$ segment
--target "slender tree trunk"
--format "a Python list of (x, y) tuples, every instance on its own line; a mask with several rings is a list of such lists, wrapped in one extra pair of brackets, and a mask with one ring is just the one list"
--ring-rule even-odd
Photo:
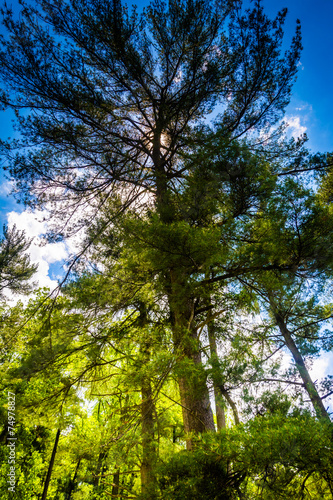
[(120, 475), (120, 470), (118, 469), (117, 468), (115, 472), (113, 475), (113, 482), (111, 494), (111, 498), (117, 497), (119, 494)]
[(97, 498), (98, 494), (99, 494), (101, 489), (100, 484), (101, 476), (103, 473), (103, 463), (107, 456), (107, 450), (101, 450), (98, 456), (98, 459), (95, 473), (94, 474), (93, 484), (94, 486), (94, 496), (91, 498)]
[(239, 425), (240, 421), (236, 403), (234, 401), (231, 397), (229, 393), (221, 383), (219, 386), (219, 391), (220, 389), (221, 393), (228, 403), (232, 410), (235, 424), (238, 425)]
[[(214, 391), (216, 408), (217, 420), (217, 426), (218, 430), (226, 427), (225, 418), (225, 414), (223, 406), (221, 403), (222, 396), (228, 403), (232, 410), (235, 423), (237, 426), (240, 422), (237, 407), (235, 403), (231, 397), (229, 393), (225, 388), (221, 381), (223, 377), (215, 376), (213, 379)], [(214, 325), (211, 321), (208, 324), (208, 332), (211, 356), (213, 360), (216, 359), (217, 361), (217, 352), (216, 339), (214, 329)]]
[(67, 500), (70, 500), (72, 492), (74, 491), (75, 485), (76, 480), (79, 468), (81, 461), (81, 459), (79, 459), (77, 463), (76, 469), (75, 470), (74, 475), (72, 480), (70, 480), (67, 497)]
[[(222, 394), (215, 376), (213, 376), (214, 397), (215, 399), (216, 415), (217, 429), (220, 430), (226, 427), (225, 413), (222, 400)], [(207, 323), (208, 333), (210, 349), (210, 353), (213, 363), (218, 360), (216, 340), (213, 319)], [(209, 320), (211, 315), (209, 313), (207, 320)]]
[(304, 362), (303, 358), (294, 341), (290, 332), (287, 327), (283, 317), (271, 303), (273, 312), (278, 326), (287, 346), (291, 353), (295, 362), (305, 388), (309, 396), (315, 410), (317, 417), (330, 421), (329, 415), (323, 404), (322, 400), (319, 395), (315, 385), (312, 380)]
[[(142, 452), (141, 473), (141, 485), (142, 493), (149, 494), (150, 498), (154, 498), (155, 481), (154, 470), (156, 459), (156, 446), (154, 438), (154, 429), (155, 425), (154, 418), (154, 414), (155, 410), (151, 382), (150, 378), (144, 374), (142, 378), (141, 387), (141, 396), (142, 400), (141, 407)], [(151, 355), (151, 339), (148, 331), (146, 330), (148, 321), (145, 306), (141, 303), (140, 310), (139, 324), (142, 329), (141, 336), (142, 339), (140, 348), (142, 365), (145, 366), (149, 363)]]
[(44, 487), (41, 500), (46, 500), (47, 496), (47, 493), (50, 481), (53, 468), (54, 464), (55, 457), (59, 440), (61, 432), (59, 428), (57, 431), (55, 440), (50, 461), (47, 474), (45, 481)]
[(152, 499), (155, 480), (154, 473), (154, 466), (156, 459), (156, 447), (154, 439), (154, 404), (152, 394), (151, 385), (149, 380), (144, 380), (142, 386), (142, 410), (141, 408), (142, 416), (142, 452), (141, 475), (141, 487), (143, 493), (150, 493)]

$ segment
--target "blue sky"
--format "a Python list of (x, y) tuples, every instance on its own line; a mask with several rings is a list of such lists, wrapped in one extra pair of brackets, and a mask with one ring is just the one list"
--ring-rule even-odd
[(284, 6), (288, 8), (288, 18), (286, 24), (286, 38), (290, 39), (294, 30), (295, 21), (298, 17), (301, 21), (303, 49), (297, 82), (294, 87), (292, 99), (286, 114), (299, 116), (301, 125), (306, 127), (309, 138), (309, 146), (315, 151), (333, 151), (333, 101), (332, 97), (333, 81), (333, 40), (332, 36), (333, 0), (322, 0), (318, 2), (311, 0), (266, 0), (264, 3), (266, 12), (272, 15)]

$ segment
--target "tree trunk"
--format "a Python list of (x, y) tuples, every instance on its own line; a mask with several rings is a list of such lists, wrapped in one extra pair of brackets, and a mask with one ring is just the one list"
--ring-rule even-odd
[(100, 480), (103, 473), (103, 463), (106, 458), (108, 453), (107, 450), (101, 450), (98, 456), (98, 459), (93, 481), (94, 489), (94, 494), (93, 499), (97, 497), (101, 491), (102, 486), (101, 488), (100, 484)]
[[(186, 291), (186, 279), (180, 278), (173, 272), (170, 273), (171, 283), (171, 293), (169, 300), (172, 318), (173, 336), (175, 347), (180, 358), (178, 369), (178, 379), (184, 426), (185, 433), (201, 433), (209, 431), (215, 431), (215, 426), (206, 381), (206, 374), (202, 365), (199, 339), (194, 323), (194, 303), (193, 299), (188, 297)], [(187, 441), (187, 448), (192, 450), (192, 442), (190, 438)]]
[[(220, 430), (226, 427), (225, 414), (224, 408), (222, 400), (222, 394), (215, 376), (213, 374), (213, 382), (215, 403), (216, 411), (216, 415), (217, 429)], [(216, 340), (213, 319), (208, 322), (208, 333), (210, 349), (210, 355), (213, 362), (218, 360)], [(211, 315), (209, 313), (207, 320), (209, 320)]]
[[(202, 365), (198, 336), (194, 326), (194, 304), (192, 294), (188, 289), (188, 280), (191, 274), (188, 270), (176, 265), (166, 273), (168, 283), (166, 290), (168, 297), (171, 317), (172, 321), (173, 339), (175, 346), (183, 362), (183, 368), (179, 369), (178, 380), (185, 433), (199, 433), (211, 430), (215, 431), (213, 415), (210, 404), (209, 395), (206, 383), (206, 379)], [(154, 133), (153, 146), (153, 160), (155, 173), (156, 191), (156, 207), (162, 223), (169, 226), (175, 221), (174, 208), (169, 199), (168, 181), (165, 169), (164, 160), (161, 151), (161, 135), (163, 131), (163, 117), (161, 113)], [(187, 442), (187, 449), (193, 448), (190, 438)]]
[(50, 481), (54, 463), (56, 453), (59, 440), (61, 431), (58, 428), (56, 435), (51, 457), (47, 474), (45, 481), (44, 487), (41, 500), (46, 500), (47, 496), (47, 493)]
[(119, 494), (120, 475), (120, 472), (118, 468), (113, 475), (113, 483), (112, 487), (111, 496), (113, 498), (117, 497)]
[(153, 493), (155, 480), (154, 473), (154, 466), (156, 459), (156, 446), (154, 440), (154, 404), (152, 396), (151, 384), (149, 380), (144, 380), (142, 386), (142, 406), (141, 410), (142, 418), (142, 452), (141, 475), (141, 483), (142, 493), (150, 493), (151, 498), (153, 498)]
[[(150, 378), (144, 374), (141, 383), (141, 396), (142, 400), (141, 407), (142, 452), (141, 473), (141, 485), (142, 493), (149, 494), (150, 498), (154, 498), (155, 494), (155, 483), (154, 468), (156, 460), (156, 445), (154, 439), (154, 413), (155, 409), (154, 404), (153, 395)], [(141, 357), (142, 366), (146, 366), (150, 362), (151, 341), (149, 333), (146, 329), (148, 321), (145, 306), (141, 303), (140, 310), (139, 324), (142, 329), (142, 339), (140, 348), (142, 359)]]
[(219, 391), (220, 389), (221, 393), (228, 403), (232, 410), (235, 424), (238, 425), (240, 422), (239, 416), (236, 404), (235, 403), (231, 397), (229, 393), (221, 383), (219, 386)]
[[(185, 433), (201, 433), (209, 431), (215, 431), (215, 427), (212, 410), (210, 404), (209, 395), (205, 381), (200, 377), (192, 377), (188, 371), (184, 376), (178, 376), (178, 380), (182, 409), (184, 428)], [(192, 361), (192, 369), (194, 373), (198, 366), (201, 371), (201, 356), (186, 352), (184, 362)], [(191, 450), (192, 446), (190, 439), (187, 443), (187, 448)]]
[(81, 459), (79, 459), (75, 470), (74, 475), (72, 480), (70, 480), (67, 497), (67, 500), (70, 500), (72, 492), (73, 492), (75, 487), (75, 483), (77, 476), (78, 471), (81, 461)]
[[(232, 410), (235, 424), (238, 425), (240, 421), (236, 404), (231, 397), (221, 381), (223, 377), (219, 377), (214, 376), (213, 379), (214, 391), (216, 408), (217, 422), (217, 426), (218, 430), (226, 427), (225, 418), (225, 414), (223, 406), (221, 403), (222, 396), (228, 403)], [(213, 323), (209, 321), (208, 326), (208, 332), (211, 356), (213, 360), (216, 359), (217, 361), (217, 351), (216, 340)]]
[(302, 380), (315, 410), (317, 417), (330, 421), (329, 415), (324, 406), (322, 401), (306, 367), (303, 359), (287, 327), (283, 317), (276, 309), (273, 304), (273, 312), (276, 322), (285, 341), (285, 343), (292, 355)]

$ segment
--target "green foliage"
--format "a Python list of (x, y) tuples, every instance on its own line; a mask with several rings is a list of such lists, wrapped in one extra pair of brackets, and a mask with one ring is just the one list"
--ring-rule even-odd
[[(58, 428), (61, 433), (48, 494), (54, 500), (116, 497), (180, 499), (273, 499), (328, 498), (332, 488), (332, 432), (329, 417), (304, 362), (332, 344), (330, 333), (324, 340), (321, 326), (328, 323), (333, 311), (323, 291), (332, 271), (332, 213), (329, 204), (331, 184), (327, 158), (310, 156), (304, 147), (305, 139), (287, 141), (282, 125), (271, 129), (282, 118), (296, 74), (301, 49), (300, 24), (286, 54), (281, 51), (286, 9), (270, 21), (258, 0), (244, 11), (240, 1), (212, 2), (206, 0), (153, 2), (140, 14), (115, 0), (38, 0), (36, 5), (22, 1), (22, 11), (17, 20), (6, 4), (2, 10), (8, 35), (1, 38), (0, 67), (4, 103), (17, 111), (19, 139), (3, 145), (10, 174), (15, 178), (20, 198), (34, 206), (49, 208), (54, 224), (49, 238), (55, 240), (86, 231), (79, 253), (72, 261), (68, 271), (74, 271), (57, 296), (41, 291), (26, 305), (3, 311), (1, 372), (3, 388), (17, 393), (17, 416), (24, 430), (19, 451), (20, 496), (40, 495)], [(0, 250), (0, 277), (7, 288), (20, 291), (33, 270), (25, 254), (28, 245), (21, 233), (6, 231)], [(217, 434), (209, 401), (210, 388), (224, 409), (229, 426)], [(275, 354), (286, 346), (293, 353), (296, 370), (283, 370)], [(299, 404), (306, 390), (317, 413), (317, 420)], [(317, 193), (312, 170), (327, 170)], [(202, 122), (217, 105), (222, 105), (215, 123)], [(26, 438), (36, 434), (36, 424), (45, 429), (42, 443)], [(6, 402), (0, 415), (6, 436)], [(232, 410), (235, 426), (229, 425)]]
[(30, 259), (26, 252), (30, 245), (31, 240), (27, 240), (23, 232), (18, 230), (14, 226), (11, 230), (4, 226), (3, 231), (3, 236), (0, 240), (0, 299), (3, 299), (3, 291), (6, 290), (16, 293), (27, 293), (31, 291), (33, 285), (28, 282), (37, 269), (37, 265), (33, 265), (30, 263)]
[(190, 453), (185, 451), (180, 453), (174, 457), (166, 464), (159, 468), (159, 477), (158, 482), (161, 493), (159, 498), (176, 500), (180, 500), (186, 498), (190, 500), (198, 500), (203, 498), (214, 500), (229, 500), (236, 498), (234, 492), (237, 486), (242, 480), (241, 475), (229, 473), (227, 469), (227, 465), (218, 454), (211, 453), (206, 450), (200, 448)]
[(331, 498), (330, 490), (332, 483), (332, 427), (324, 422), (318, 422), (307, 413), (296, 413), (287, 416), (284, 408), (282, 414), (278, 408), (274, 408), (274, 413), (258, 417), (244, 425), (216, 434), (206, 434), (196, 440), (195, 449), (190, 452), (182, 452), (160, 467), (158, 471), (160, 494), (159, 498), (178, 499), (184, 498), (199, 499), (213, 499), (245, 498), (249, 500), (260, 499), (265, 500), (291, 498), (297, 500), (315, 498)]

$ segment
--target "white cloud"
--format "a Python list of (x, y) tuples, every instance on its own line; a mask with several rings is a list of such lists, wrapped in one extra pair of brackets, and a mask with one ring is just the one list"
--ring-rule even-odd
[(304, 103), (300, 104), (298, 107), (294, 108), (298, 111), (305, 111), (312, 112), (313, 110), (313, 108), (311, 104), (307, 103)]
[(13, 212), (8, 213), (8, 223), (9, 227), (15, 226), (20, 230), (24, 230), (27, 237), (33, 239), (32, 243), (27, 253), (30, 255), (31, 262), (38, 265), (38, 269), (32, 280), (37, 283), (37, 287), (47, 287), (52, 290), (58, 285), (57, 281), (51, 279), (49, 275), (50, 264), (58, 262), (60, 263), (68, 257), (68, 250), (64, 242), (50, 243), (46, 244), (42, 243), (40, 236), (47, 231), (47, 223), (44, 219), (45, 213), (41, 212), (32, 212), (27, 210), (21, 213)]
[(296, 139), (306, 132), (307, 131), (307, 127), (303, 125), (301, 125), (300, 118), (299, 116), (287, 116), (285, 121), (288, 126), (288, 129), (292, 137)]
[(8, 180), (4, 180), (0, 185), (0, 196), (5, 196), (9, 195), (12, 191), (13, 187), (13, 182)]
[(310, 370), (309, 370), (312, 378), (314, 381), (323, 379), (323, 378), (329, 374), (333, 375), (333, 353), (325, 353), (320, 356), (320, 358), (315, 359)]
[[(311, 377), (314, 382), (318, 381), (318, 382), (328, 375), (333, 375), (333, 352), (323, 354), (313, 362), (310, 372)], [(328, 408), (329, 412), (333, 412), (333, 406), (332, 397), (327, 397), (329, 398), (323, 399), (324, 406)]]
[(20, 230), (24, 230), (29, 238), (38, 236), (46, 231), (47, 225), (46, 221), (43, 220), (43, 212), (34, 212), (26, 210), (26, 211), (19, 213), (14, 211), (7, 213), (8, 223), (11, 228), (14, 224)]

